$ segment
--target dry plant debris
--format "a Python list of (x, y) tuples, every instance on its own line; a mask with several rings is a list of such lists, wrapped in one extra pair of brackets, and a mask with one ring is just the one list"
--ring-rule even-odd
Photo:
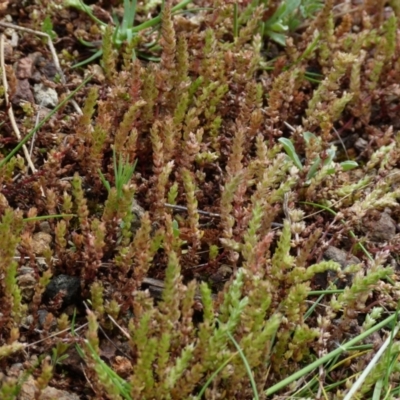
[[(73, 9), (60, 0), (6, 1), (0, 7), (0, 53), (2, 82), (0, 88), (0, 397), (26, 399), (187, 399), (318, 398), (331, 399), (400, 397), (396, 309), (399, 300), (400, 144), (398, 111), (400, 90), (400, 8), (397, 2), (313, 0), (253, 1), (198, 0), (188, 1), (102, 1)], [(76, 64), (90, 58), (92, 49), (102, 58), (76, 68)], [(114, 23), (131, 19), (132, 27)]]

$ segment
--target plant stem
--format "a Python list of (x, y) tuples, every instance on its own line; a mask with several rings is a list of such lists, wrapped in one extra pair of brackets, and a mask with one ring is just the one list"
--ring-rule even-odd
[(359, 342), (373, 333), (384, 327), (395, 320), (397, 314), (393, 314), (378, 324), (372, 327), (355, 338), (344, 344), (339, 347), (333, 351), (329, 353), (310, 364), (278, 383), (268, 389), (263, 393), (267, 396), (271, 395), (282, 389), (291, 383), (299, 379), (333, 358), (345, 351), (346, 351), (355, 344)]

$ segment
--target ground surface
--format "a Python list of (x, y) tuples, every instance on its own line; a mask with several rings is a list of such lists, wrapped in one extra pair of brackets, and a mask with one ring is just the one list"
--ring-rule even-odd
[[(98, 63), (72, 70), (72, 65), (91, 56), (90, 50), (78, 41), (78, 37), (99, 47), (102, 36), (94, 23), (83, 13), (67, 8), (56, 9), (49, 1), (6, 2), (1, 4), (5, 40), (2, 47), (11, 103), (8, 107), (3, 99), (0, 111), (0, 144), (3, 158), (20, 142), (8, 112), (12, 107), (16, 124), (22, 137), (88, 75), (94, 74), (92, 80), (74, 96), (76, 106), (70, 102), (56, 113), (27, 144), (35, 170), (34, 174), (25, 165), (20, 172), (2, 177), (2, 197), (13, 210), (23, 210), (24, 216), (62, 214), (60, 203), (64, 192), (71, 193), (71, 180), (75, 173), (83, 177), (83, 192), (88, 201), (91, 215), (101, 217), (108, 194), (94, 168), (89, 175), (85, 162), (76, 155), (80, 150), (79, 140), (75, 138), (80, 110), (92, 84), (99, 88), (99, 101), (107, 101), (111, 86)], [(292, 194), (273, 205), (269, 229), (280, 233), (289, 209), (299, 206), (307, 217), (301, 231), (293, 232), (293, 247), (307, 266), (325, 259), (334, 260), (344, 268), (348, 265), (362, 263), (365, 269), (369, 259), (360, 246), (360, 242), (372, 257), (385, 252), (385, 264), (397, 272), (398, 264), (400, 212), (394, 201), (370, 206), (361, 220), (350, 206), (365, 198), (384, 182), (397, 191), (397, 179), (386, 177), (398, 174), (399, 161), (397, 148), (387, 150), (389, 160), (378, 159), (376, 167), (365, 167), (373, 163), (379, 149), (384, 149), (399, 141), (396, 133), (400, 126), (396, 81), (398, 64), (393, 60), (393, 69), (388, 68), (373, 91), (368, 92), (366, 83), (363, 100), (348, 106), (332, 125), (329, 141), (337, 146), (337, 162), (349, 159), (357, 161), (360, 167), (318, 187), (315, 195), (300, 187), (292, 186)], [(86, 320), (82, 301), (90, 298), (90, 285), (95, 278), (88, 265), (98, 262), (96, 280), (102, 282), (106, 295), (123, 302), (127, 295), (120, 273), (114, 264), (112, 244), (117, 242), (115, 236), (103, 249), (99, 260), (89, 253), (83, 259), (67, 251), (56, 250), (53, 256), (58, 256), (52, 265), (53, 279), (42, 296), (35, 300), (38, 284), (49, 249), (59, 248), (54, 235), (55, 221), (43, 220), (32, 224), (19, 249), (18, 272), (23, 301), (30, 308), (20, 327), (20, 341), (31, 345), (25, 352), (3, 360), (2, 369), (5, 376), (12, 377), (30, 369), (35, 370), (38, 357), (47, 356), (55, 366), (54, 376), (49, 383), (51, 390), (63, 390), (41, 398), (74, 399), (99, 398), (99, 392), (95, 393), (78, 354), (71, 349), (67, 358), (57, 363), (52, 349), (58, 342), (46, 337), (55, 332), (54, 325), (64, 311), (70, 318), (77, 306), (76, 326), (83, 326)], [(173, 210), (181, 227), (180, 238), (189, 242), (188, 250), (181, 254), (182, 278), (185, 284), (194, 278), (210, 283), (215, 297), (243, 261), (243, 255), (235, 260), (228, 246), (212, 259), (208, 257), (209, 245), (220, 246), (221, 187), (227, 182), (225, 170), (235, 169), (231, 154), (234, 138), (232, 126), (240, 112), (240, 79), (232, 79), (228, 94), (219, 109), (224, 121), (218, 140), (220, 161), (198, 168), (198, 209), (205, 212), (199, 219), (203, 233), (195, 254), (191, 252), (192, 226), (179, 218), (180, 210)], [(268, 101), (264, 99), (260, 109), (266, 112), (266, 123), (260, 123), (258, 131), (272, 147), (280, 136), (290, 136), (291, 127), (301, 125), (308, 102), (319, 84), (310, 80), (298, 85), (297, 98), (285, 97), (285, 86), (275, 113), (267, 109)], [(152, 233), (157, 232), (161, 224), (157, 224), (159, 205), (155, 206), (154, 157), (144, 139), (135, 152), (138, 164), (133, 180), (136, 186), (137, 220), (145, 210), (151, 213)], [(340, 342), (359, 333), (366, 314), (376, 305), (391, 310), (396, 301), (397, 274), (391, 274), (393, 286), (370, 291), (353, 319), (337, 318), (338, 331), (331, 330), (332, 341)], [(101, 357), (121, 375), (125, 377), (134, 356), (119, 332), (113, 331), (113, 338), (101, 336)], [(269, 94), (273, 83), (289, 63), (288, 50), (265, 38), (262, 54), (270, 70), (256, 73), (258, 81)], [(167, 261), (165, 254), (158, 252), (139, 289), (150, 288), (151, 296), (160, 298)], [(65, 76), (60, 78), (51, 51), (43, 38), (28, 31), (12, 28), (7, 23), (41, 32), (46, 17), (51, 18), (55, 50)], [(348, 188), (354, 183), (354, 191), (347, 193), (348, 202), (340, 198), (342, 208), (331, 207), (343, 217), (334, 219), (330, 213), (300, 202), (323, 203), (329, 196), (339, 201), (337, 190), (345, 182)], [(250, 218), (243, 203), (236, 199), (236, 240)], [(301, 67), (315, 73), (320, 82), (328, 75), (329, 65), (318, 65), (318, 59), (311, 58)], [(103, 21), (111, 22), (112, 4), (104, 1), (95, 4), (95, 15)], [(212, 24), (213, 18), (198, 17), (198, 21), (183, 15), (199, 36)], [(337, 277), (322, 274), (311, 281), (310, 290), (324, 290)], [(99, 166), (112, 179), (112, 153), (109, 146)], [(340, 98), (347, 89), (352, 67), (333, 90)], [(320, 229), (320, 235), (307, 255), (301, 254), (301, 246)], [(69, 224), (68, 243), (80, 248), (73, 235), (80, 230), (78, 222)], [(34, 398), (35, 383), (29, 378), (22, 388), (26, 399)], [(361, 17), (355, 4), (353, 24), (362, 30)], [(295, 44), (301, 48), (301, 35), (306, 30), (306, 26), (294, 34)], [(254, 148), (244, 154), (243, 165), (249, 164), (255, 152)], [(0, 326), (0, 337), (10, 338), (9, 325)], [(338, 370), (329, 378), (334, 381), (346, 376), (346, 371)], [(371, 178), (361, 190), (355, 186), (366, 174)], [(337, 286), (341, 289), (350, 285), (351, 279), (348, 274)], [(359, 110), (364, 100), (370, 106), (365, 115)], [(337, 7), (336, 28), (344, 22)], [(115, 113), (110, 123), (119, 124), (121, 116)], [(379, 26), (373, 10), (369, 10), (373, 24)], [(234, 52), (225, 52), (226, 62), (235, 57)], [(185, 196), (180, 192), (177, 204), (185, 204)], [(201, 320), (201, 303), (193, 318)], [(298, 149), (304, 160), (307, 156), (298, 142)], [(110, 239), (116, 227), (107, 226)], [(382, 333), (375, 338), (379, 345), (384, 338)], [(374, 63), (374, 49), (367, 62)], [(191, 74), (196, 75), (196, 66), (191, 65)], [(149, 18), (142, 13), (139, 22)], [(190, 28), (186, 28), (185, 36), (190, 37)], [(211, 3), (198, 1), (199, 7)], [(298, 180), (304, 182), (306, 177), (298, 175)], [(41, 84), (48, 88), (46, 97)], [(179, 27), (184, 31), (184, 24), (180, 20)], [(316, 315), (310, 325), (316, 326)], [(192, 40), (200, 46), (198, 37)], [(308, 115), (308, 127), (313, 126)], [(24, 157), (21, 149), (17, 157)], [(66, 341), (75, 341), (69, 336)]]

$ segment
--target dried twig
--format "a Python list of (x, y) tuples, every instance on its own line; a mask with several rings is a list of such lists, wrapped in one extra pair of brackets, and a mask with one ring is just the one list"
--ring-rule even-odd
[[(8, 84), (6, 74), (4, 56), (4, 35), (0, 33), (0, 65), (1, 69), (5, 100), (8, 111), (8, 115), (10, 119), (12, 127), (16, 136), (18, 140), (22, 140), (22, 136), (16, 123), (14, 115), (12, 106), (9, 98), (8, 89)], [(23, 144), (23, 150), (25, 157), (33, 174), (37, 171), (33, 163), (28, 151), (27, 147)]]
[[(43, 100), (42, 103), (38, 105), (39, 109), (38, 107), (35, 123), (35, 127), (36, 129), (39, 124), (40, 120), (40, 111), (42, 106)], [(30, 150), (30, 155), (32, 155), (36, 138), (36, 133), (38, 132), (35, 132), (31, 139), (30, 147), (29, 152)]]
[[(164, 205), (165, 207), (173, 209), (177, 211), (182, 211), (187, 212), (187, 207), (184, 206), (174, 205), (168, 203), (164, 203)], [(206, 211), (198, 210), (197, 209), (197, 213), (202, 215), (212, 217), (219, 218), (221, 217), (220, 214), (207, 212)], [(275, 228), (279, 228), (283, 227), (283, 224), (279, 223), (272, 222), (271, 225), (272, 226)]]
[[(168, 208), (171, 208), (178, 211), (183, 211), (187, 212), (188, 211), (187, 207), (177, 205), (173, 205), (168, 203), (164, 203), (164, 206)], [(220, 214), (212, 213), (200, 210), (197, 210), (197, 213), (203, 215), (212, 217), (216, 217), (220, 218)]]
[[(66, 81), (65, 76), (60, 66), (59, 60), (53, 43), (51, 37), (46, 33), (19, 26), (9, 23), (4, 22), (0, 22), (0, 26), (13, 29), (18, 30), (25, 32), (30, 33), (47, 38), (48, 42), (49, 49), (52, 55), (53, 61), (58, 73), (59, 73), (61, 81), (66, 89), (67, 94), (70, 93), (66, 86)], [(84, 115), (81, 109), (74, 99), (69, 100), (79, 115)]]
[(342, 146), (343, 149), (345, 153), (347, 159), (350, 160), (350, 158), (345, 145), (338, 131), (333, 127), (333, 130), (338, 138), (338, 140)]
[(97, 393), (94, 387), (86, 373), (83, 363), (81, 363), (81, 368), (85, 378), (87, 382), (91, 388), (93, 392), (93, 393)]
[(128, 332), (125, 331), (117, 322), (111, 315), (107, 314), (108, 318), (112, 321), (115, 326), (118, 327), (122, 334), (129, 340), (131, 340), (131, 337)]
[[(33, 347), (34, 346), (45, 341), (54, 337), (60, 336), (62, 334), (71, 330), (71, 327), (69, 327), (65, 329), (50, 335), (46, 337), (32, 343), (28, 344), (27, 344), (25, 348)], [(88, 325), (88, 323), (85, 323), (79, 327), (74, 329), (74, 332), (76, 332), (83, 329), (84, 327)], [(35, 329), (36, 332), (41, 333), (42, 331)]]
[[(120, 349), (107, 334), (104, 330), (100, 324), (99, 323), (99, 328), (102, 333), (107, 340), (112, 344), (114, 348), (122, 354), (128, 359), (132, 362), (132, 358), (127, 354)], [(91, 311), (86, 302), (84, 301), (83, 303), (86, 309), (86, 310)], [(113, 317), (108, 316), (111, 318)], [(129, 339), (129, 336), (128, 337)]]

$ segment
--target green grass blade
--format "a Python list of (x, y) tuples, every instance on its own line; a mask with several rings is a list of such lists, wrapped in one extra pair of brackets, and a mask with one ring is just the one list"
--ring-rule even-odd
[(289, 139), (285, 138), (279, 138), (278, 140), (282, 145), (285, 151), (289, 157), (300, 171), (303, 170), (303, 167), (299, 157), (297, 154), (292, 142)]
[(106, 180), (106, 179), (104, 175), (101, 171), (102, 170), (98, 169), (98, 172), (101, 180), (103, 184), (106, 188), (109, 193), (111, 189), (110, 183)]
[(357, 167), (358, 167), (358, 163), (354, 161), (349, 160), (347, 161), (341, 162), (340, 164), (343, 170), (344, 171), (348, 171)]
[(313, 178), (316, 174), (321, 162), (321, 158), (318, 156), (314, 161), (309, 170), (307, 174), (306, 180), (308, 181), (309, 180)]
[(255, 400), (259, 400), (259, 396), (254, 378), (249, 364), (243, 352), (243, 351), (237, 342), (229, 331), (226, 332), (228, 336), (235, 346), (245, 366), (245, 368), (249, 377), (253, 392)]
[(83, 61), (80, 62), (72, 66), (71, 68), (78, 68), (83, 66), (99, 58), (103, 55), (103, 51), (104, 50), (100, 49), (98, 51), (88, 58)]
[[(160, 23), (161, 21), (161, 14), (156, 17), (132, 28), (133, 32), (138, 32), (147, 28), (152, 27)], [(193, 1), (191, 0), (183, 0), (171, 9), (172, 14), (173, 13), (180, 10)]]
[(220, 367), (217, 368), (209, 378), (203, 386), (198, 394), (195, 398), (196, 399), (201, 399), (209, 385), (210, 385), (216, 376), (227, 366), (238, 353), (236, 353), (231, 356), (223, 363), (222, 363)]
[(267, 396), (269, 396), (277, 392), (293, 382), (297, 381), (317, 368), (322, 365), (329, 361), (333, 358), (375, 332), (396, 320), (396, 314), (393, 314), (387, 318), (356, 337), (348, 342), (310, 364), (283, 380), (272, 386), (263, 393)]
[(77, 215), (75, 214), (60, 214), (58, 215), (48, 215), (32, 217), (23, 219), (24, 222), (27, 222), (44, 220), (56, 218), (74, 217)]
[(87, 78), (73, 91), (53, 109), (44, 119), (40, 121), (40, 123), (25, 136), (18, 144), (4, 159), (0, 161), (0, 168), (6, 164), (22, 147), (36, 132), (38, 132), (41, 127), (61, 108), (69, 101), (70, 101), (75, 94), (91, 80), (92, 76), (91, 75)]
[(96, 17), (93, 13), (92, 9), (88, 6), (81, 0), (64, 0), (64, 4), (63, 2), (64, 7), (72, 7), (77, 9), (77, 10), (85, 12), (92, 20), (101, 26), (106, 26), (108, 25)]
[(133, 28), (136, 14), (137, 1), (135, 0), (129, 1), (131, 0), (124, 0), (124, 11), (122, 23), (122, 31), (125, 33), (129, 28)]
[[(372, 370), (376, 365), (388, 346), (390, 345), (394, 336), (396, 336), (399, 330), (400, 326), (398, 324), (392, 332), (390, 336), (386, 340), (379, 350), (372, 359), (368, 365), (363, 371), (362, 373), (354, 383), (346, 395), (343, 400), (350, 400), (354, 397), (356, 393)], [(397, 318), (397, 313), (393, 315)]]

